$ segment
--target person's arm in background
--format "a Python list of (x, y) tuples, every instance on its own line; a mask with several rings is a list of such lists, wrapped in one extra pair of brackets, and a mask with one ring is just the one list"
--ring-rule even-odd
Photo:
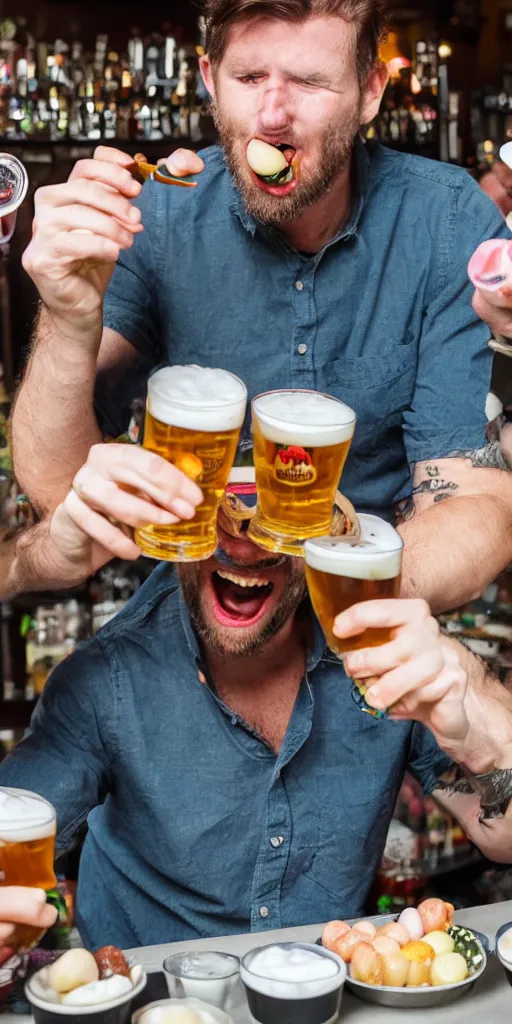
[(348, 654), (344, 661), (347, 674), (366, 686), (365, 698), (369, 706), (388, 713), (394, 721), (415, 721), (410, 769), (423, 785), (427, 795), (432, 794), (461, 824), (471, 840), (492, 860), (509, 864), (512, 858), (512, 697), (481, 661), (458, 642), (442, 637), (426, 603), (421, 600), (374, 600), (355, 605), (337, 617), (334, 624), (334, 634), (345, 639), (369, 628), (393, 629), (393, 639), (385, 645)]
[(457, 607), (478, 597), (512, 560), (512, 475), (505, 466), (498, 443), (493, 443), (475, 452), (454, 452), (452, 457), (420, 462), (414, 467), (412, 505), (398, 527), (404, 541), (402, 592), (403, 597), (425, 597), (435, 614)]
[(192, 518), (202, 498), (200, 488), (175, 467), (159, 456), (133, 445), (123, 444), (99, 444), (91, 448), (86, 462), (76, 475), (72, 487), (64, 500), (47, 520), (24, 531), (14, 538), (0, 542), (0, 601), (19, 593), (34, 590), (60, 589), (79, 585), (114, 557), (130, 560), (140, 556), (140, 550), (130, 537), (112, 523), (111, 518), (134, 529), (150, 521), (164, 525), (172, 525), (180, 519)]
[(442, 242), (449, 259), (433, 268), (432, 298), (425, 312), (420, 342), (416, 384), (412, 404), (403, 414), (405, 447), (412, 469), (412, 500), (408, 508), (398, 510), (400, 532), (404, 538), (403, 597), (424, 597), (436, 614), (460, 605), (479, 594), (512, 560), (512, 476), (507, 472), (497, 444), (487, 447), (485, 406), (489, 389), (493, 354), (488, 346), (489, 332), (476, 315), (471, 304), (473, 289), (466, 272), (469, 259), (481, 238), (510, 235), (498, 210), (468, 177), (467, 184), (461, 186), (458, 204)]
[(65, 852), (72, 845), (75, 835), (87, 819), (89, 812), (103, 800), (111, 779), (111, 767), (117, 757), (117, 739), (116, 730), (117, 714), (116, 691), (112, 682), (110, 667), (99, 640), (96, 638), (71, 655), (54, 670), (33, 713), (29, 733), (0, 764), (0, 785), (30, 790), (43, 796), (55, 807), (57, 814), (57, 853)]
[[(33, 238), (24, 255), (24, 266), (36, 284), (42, 300), (35, 328), (32, 351), (13, 412), (12, 425), (13, 456), (17, 478), (39, 512), (50, 511), (62, 500), (91, 446), (102, 439), (94, 411), (94, 392), (97, 369), (105, 375), (127, 372), (140, 359), (135, 348), (117, 332), (103, 329), (103, 298), (120, 254), (133, 246), (134, 236), (140, 235), (138, 257), (139, 273), (132, 273), (128, 295), (134, 315), (144, 320), (147, 336), (156, 330), (151, 313), (155, 305), (151, 297), (152, 263), (151, 241), (141, 222), (141, 210), (132, 203), (142, 190), (128, 169), (133, 162), (129, 156), (111, 148), (98, 147), (95, 159), (78, 161), (67, 183), (40, 189), (37, 193)], [(204, 164), (194, 153), (176, 153), (166, 161), (174, 176), (199, 172)], [(143, 212), (147, 207), (151, 191), (139, 200)], [(146, 228), (151, 229), (151, 217), (148, 213)]]

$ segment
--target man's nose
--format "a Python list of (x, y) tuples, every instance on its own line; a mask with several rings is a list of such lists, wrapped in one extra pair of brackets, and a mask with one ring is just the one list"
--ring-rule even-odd
[(279, 132), (289, 127), (291, 120), (291, 114), (286, 92), (281, 86), (275, 86), (267, 89), (264, 95), (260, 111), (260, 122), (263, 132), (270, 133), (274, 133)]

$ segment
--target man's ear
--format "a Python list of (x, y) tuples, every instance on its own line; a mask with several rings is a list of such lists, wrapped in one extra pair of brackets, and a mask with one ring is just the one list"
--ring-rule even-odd
[(378, 114), (384, 92), (389, 80), (389, 75), (387, 65), (380, 61), (372, 68), (367, 78), (362, 91), (361, 125), (366, 125), (371, 123)]
[(213, 70), (209, 56), (206, 54), (199, 59), (199, 66), (203, 82), (208, 92), (213, 99), (215, 99), (215, 84)]

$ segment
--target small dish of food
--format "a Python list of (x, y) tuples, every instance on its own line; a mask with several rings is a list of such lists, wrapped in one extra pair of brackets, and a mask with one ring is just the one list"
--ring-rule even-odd
[(368, 921), (360, 921), (353, 926), (341, 921), (331, 922), (324, 928), (321, 944), (337, 953), (348, 965), (347, 985), (356, 994), (367, 1001), (397, 1008), (422, 1008), (450, 1003), (467, 993), (486, 968), (485, 936), (453, 923), (453, 906), (437, 899), (428, 899), (415, 908), (406, 908), (398, 917), (375, 925)]
[(62, 1017), (72, 1019), (77, 1024), (87, 1017), (87, 1024), (127, 1024), (130, 1018), (133, 999), (143, 991), (147, 980), (145, 972), (140, 965), (129, 966), (122, 951), (112, 946), (104, 947), (93, 954), (84, 949), (70, 949), (49, 966), (44, 967), (31, 977), (25, 987), (25, 994), (30, 1006), (36, 1024), (63, 1024)]
[(500, 927), (496, 935), (496, 940), (495, 951), (497, 957), (504, 969), (508, 982), (512, 987), (512, 922), (508, 922)]
[(182, 999), (172, 998), (151, 1003), (142, 1008), (132, 1015), (132, 1024), (234, 1024), (232, 1017), (219, 1008), (198, 999), (189, 997)]

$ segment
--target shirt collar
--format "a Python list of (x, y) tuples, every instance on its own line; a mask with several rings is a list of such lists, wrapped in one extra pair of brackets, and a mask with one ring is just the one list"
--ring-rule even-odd
[[(353, 197), (351, 213), (348, 222), (335, 238), (331, 240), (325, 248), (340, 240), (347, 240), (357, 234), (368, 191), (369, 169), (369, 160), (367, 148), (361, 137), (358, 135), (355, 142), (353, 153)], [(230, 177), (230, 210), (239, 219), (243, 226), (253, 237), (258, 229), (264, 227), (246, 209), (241, 195)]]
[[(322, 631), (308, 601), (307, 605), (311, 619), (311, 632), (306, 659), (306, 672), (312, 672), (319, 664), (325, 654), (326, 644)], [(188, 645), (197, 667), (203, 671), (204, 664), (197, 636), (193, 627), (189, 611), (184, 598), (183, 591), (180, 584), (179, 589), (179, 603), (181, 620)]]

